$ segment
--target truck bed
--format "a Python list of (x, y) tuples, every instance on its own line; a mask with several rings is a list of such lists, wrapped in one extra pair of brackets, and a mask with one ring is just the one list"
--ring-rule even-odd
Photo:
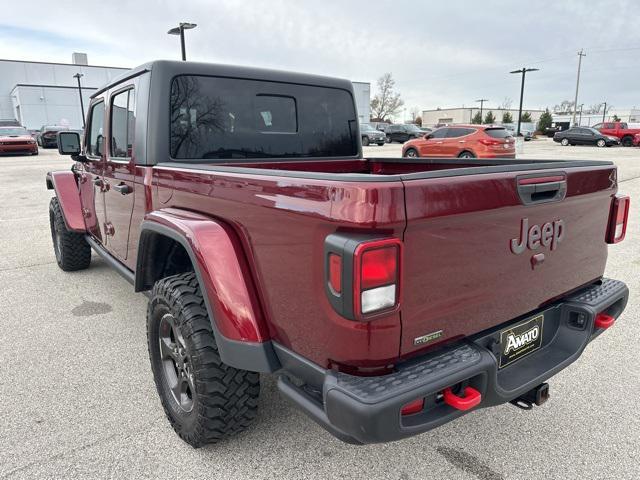
[[(353, 368), (362, 371), (395, 362), (446, 341), (472, 335), (540, 309), (554, 299), (602, 277), (608, 253), (605, 238), (612, 198), (617, 189), (616, 170), (611, 162), (577, 161), (419, 159), (372, 158), (340, 160), (270, 160), (209, 163), (164, 162), (153, 166), (154, 208), (178, 208), (197, 211), (228, 223), (238, 234), (246, 253), (271, 338), (323, 367)], [(338, 231), (377, 234), (401, 239), (404, 245), (400, 310), (368, 322), (355, 322), (342, 317), (332, 309), (323, 289), (323, 245), (327, 236)], [(563, 221), (564, 237), (552, 252), (547, 246), (517, 254), (510, 251), (510, 242), (519, 240), (523, 218), (531, 226)], [(538, 200), (525, 205), (520, 193), (522, 178), (545, 182), (547, 178), (562, 178), (563, 197), (555, 202), (541, 194)], [(436, 332), (441, 332), (435, 341), (424, 345), (415, 339)], [(532, 267), (532, 255), (543, 252), (546, 257), (540, 267)]]

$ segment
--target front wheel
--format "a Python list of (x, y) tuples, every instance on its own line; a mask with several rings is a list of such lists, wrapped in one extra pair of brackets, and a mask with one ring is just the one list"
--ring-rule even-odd
[(388, 134), (385, 138), (386, 143), (390, 144), (391, 142), (392, 144), (392, 140), (390, 136)]
[(362, 145), (364, 146), (368, 146), (370, 143), (369, 138), (365, 136), (366, 137), (362, 137)]
[(599, 139), (596, 143), (597, 146), (601, 148), (605, 147), (606, 145), (606, 141), (603, 139)]
[(258, 373), (237, 369), (222, 363), (203, 297), (195, 274), (191, 272), (160, 279), (153, 287), (147, 310), (147, 329), (148, 347), (153, 375), (164, 411), (175, 432), (187, 443), (196, 448), (209, 443), (215, 443), (248, 427), (256, 419), (260, 386)]
[(408, 148), (410, 149), (407, 149), (404, 156), (410, 158), (415, 158), (419, 157), (419, 155), (416, 149), (412, 148)]
[(65, 271), (75, 271), (85, 269), (89, 267), (91, 260), (91, 249), (89, 245), (82, 234), (68, 230), (65, 223), (60, 205), (57, 197), (53, 197), (50, 202), (49, 211), (51, 233), (56, 261), (59, 267)]
[(569, 140), (567, 138), (563, 138), (561, 141), (561, 145), (564, 146), (568, 146), (569, 144)]
[(473, 153), (468, 151), (463, 151), (465, 152), (460, 153), (458, 157), (459, 158), (476, 158), (474, 154)]

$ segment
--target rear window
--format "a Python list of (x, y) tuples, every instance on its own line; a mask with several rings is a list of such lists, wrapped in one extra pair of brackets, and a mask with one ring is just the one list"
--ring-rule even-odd
[(173, 159), (228, 159), (353, 156), (358, 153), (356, 114), (352, 97), (349, 91), (331, 88), (261, 81), (200, 76), (179, 76), (173, 80), (171, 90), (170, 151)]
[(507, 129), (503, 128), (488, 128), (484, 130), (486, 134), (494, 138), (506, 138), (512, 136), (510, 132)]

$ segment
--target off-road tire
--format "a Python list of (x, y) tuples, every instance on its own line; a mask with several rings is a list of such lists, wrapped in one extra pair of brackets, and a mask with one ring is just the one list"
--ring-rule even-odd
[(49, 210), (50, 224), (53, 245), (57, 263), (60, 268), (65, 271), (75, 271), (85, 269), (89, 267), (91, 260), (91, 248), (85, 239), (83, 234), (68, 230), (64, 221), (61, 208), (57, 197), (53, 197), (50, 202)]
[[(237, 369), (224, 364), (220, 357), (203, 297), (195, 274), (191, 272), (171, 276), (160, 280), (154, 285), (148, 305), (147, 318), (147, 333), (149, 354), (156, 387), (166, 415), (175, 432), (187, 443), (196, 448), (219, 441), (242, 431), (252, 424), (257, 415), (260, 386), (258, 373)], [(189, 365), (194, 392), (190, 392), (191, 408), (186, 410), (178, 401), (171, 388), (169, 375), (172, 367), (178, 372), (178, 363), (162, 355), (161, 348), (162, 337), (161, 326), (170, 315), (172, 324), (178, 329), (184, 349), (184, 365)]]

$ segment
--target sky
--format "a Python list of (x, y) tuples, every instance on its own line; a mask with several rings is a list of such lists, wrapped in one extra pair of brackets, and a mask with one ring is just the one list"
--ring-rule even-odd
[(377, 77), (391, 71), (408, 113), (412, 108), (426, 109), (476, 105), (477, 98), (489, 99), (484, 108), (494, 108), (510, 100), (513, 108), (518, 108), (521, 76), (508, 73), (525, 66), (541, 70), (527, 74), (524, 101), (525, 109), (551, 107), (574, 97), (579, 49), (584, 49), (578, 104), (588, 106), (606, 101), (618, 108), (640, 107), (640, 6), (637, 0), (472, 1), (382, 0), (217, 0), (132, 1), (116, 0), (51, 1), (30, 0), (27, 8), (6, 8), (16, 0), (0, 0), (4, 5), (0, 19), (0, 58), (70, 63), (72, 51), (88, 52), (89, 64), (130, 67), (155, 59), (180, 59), (179, 38), (165, 33), (180, 21), (198, 23), (198, 28), (186, 32), (188, 60), (273, 68), (342, 77), (355, 81), (371, 82), (373, 97)]

